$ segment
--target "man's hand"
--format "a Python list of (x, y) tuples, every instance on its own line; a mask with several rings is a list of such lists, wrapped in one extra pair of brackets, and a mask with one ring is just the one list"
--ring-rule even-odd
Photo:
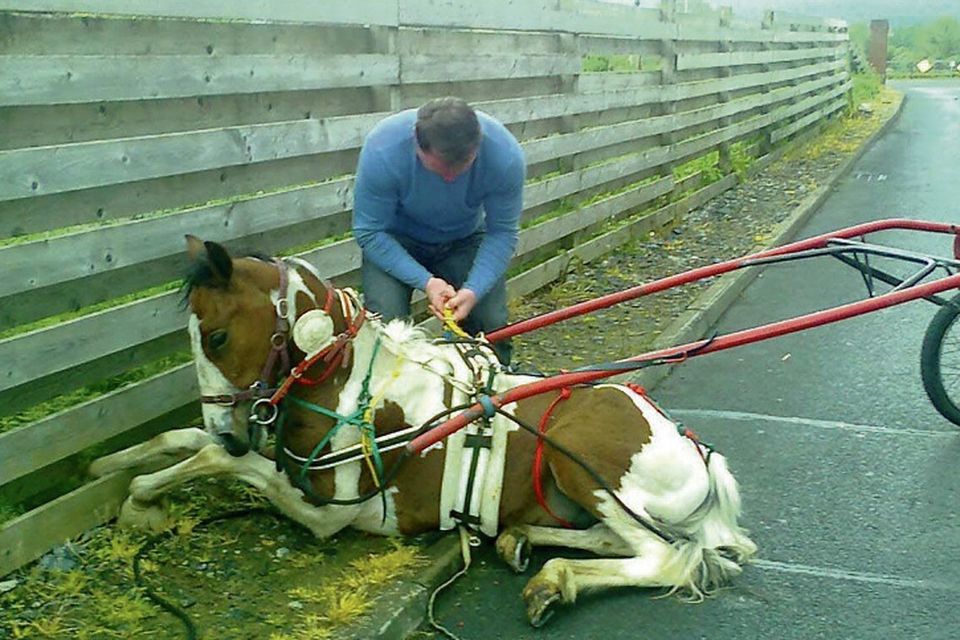
[(446, 302), (446, 307), (452, 310), (454, 321), (461, 322), (467, 317), (477, 303), (477, 297), (474, 291), (464, 288), (458, 291), (450, 298)]
[(431, 312), (439, 319), (443, 320), (443, 311), (448, 301), (454, 297), (456, 292), (452, 286), (443, 279), (435, 277), (431, 277), (428, 281), (425, 287), (425, 292)]

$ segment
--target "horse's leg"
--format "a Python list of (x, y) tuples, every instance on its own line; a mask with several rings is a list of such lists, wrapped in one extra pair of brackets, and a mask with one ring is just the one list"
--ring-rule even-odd
[(351, 524), (361, 510), (361, 506), (337, 506), (317, 507), (304, 501), (302, 492), (291, 485), (286, 475), (276, 470), (275, 462), (252, 451), (241, 457), (233, 457), (219, 444), (212, 444), (205, 447), (195, 455), (175, 465), (151, 474), (136, 477), (131, 481), (129, 502), (134, 506), (149, 504), (174, 487), (197, 477), (226, 474), (233, 476), (255, 487), (284, 514), (308, 528), (318, 537), (327, 537)]
[(599, 523), (588, 529), (583, 530), (527, 525), (510, 526), (497, 537), (496, 546), (499, 555), (515, 572), (520, 573), (525, 571), (529, 562), (530, 551), (533, 546), (556, 546), (590, 551), (599, 555), (634, 556), (634, 550), (604, 524)]
[(89, 471), (94, 476), (99, 477), (118, 470), (127, 469), (154, 463), (169, 457), (182, 457), (196, 452), (213, 442), (212, 437), (200, 428), (184, 428), (161, 433), (148, 441), (97, 459), (91, 465)]
[(527, 584), (523, 592), (529, 622), (536, 627), (542, 626), (551, 615), (550, 606), (556, 603), (573, 603), (578, 594), (585, 591), (624, 586), (649, 587), (671, 587), (676, 585), (683, 569), (670, 562), (674, 556), (663, 542), (664, 550), (626, 559), (597, 559), (575, 560), (560, 558), (551, 559), (544, 566)]

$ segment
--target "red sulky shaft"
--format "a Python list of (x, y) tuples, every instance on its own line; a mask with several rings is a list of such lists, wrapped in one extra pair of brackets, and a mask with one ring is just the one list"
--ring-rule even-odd
[[(898, 229), (926, 231), (956, 235), (955, 250), (960, 252), (960, 226), (907, 219), (889, 219), (859, 225), (666, 278), (507, 326), (488, 335), (491, 341), (503, 339), (568, 318), (676, 286), (738, 269), (750, 261), (823, 247), (830, 239), (854, 237), (885, 230)], [(940, 293), (947, 290), (960, 288), (960, 273), (933, 282), (891, 292), (865, 300), (721, 336), (711, 340), (702, 340), (643, 354), (619, 362), (639, 362), (674, 359), (711, 353), (820, 326)], [(496, 408), (539, 394), (616, 375), (623, 370), (594, 370), (567, 373), (519, 386), (490, 398), (490, 403)], [(478, 403), (460, 414), (412, 440), (406, 447), (411, 453), (419, 453), (484, 415), (484, 407)]]
[[(753, 260), (784, 255), (824, 247), (830, 240), (838, 238), (851, 238), (881, 231), (896, 229), (924, 231), (960, 235), (960, 226), (933, 222), (905, 219), (886, 219), (862, 224), (806, 239), (746, 256), (703, 267), (617, 292), (508, 325), (488, 333), (486, 337), (491, 343), (509, 338), (568, 319), (613, 306), (620, 303), (707, 278), (724, 274), (741, 268)], [(960, 238), (955, 242), (955, 252), (960, 252)]]

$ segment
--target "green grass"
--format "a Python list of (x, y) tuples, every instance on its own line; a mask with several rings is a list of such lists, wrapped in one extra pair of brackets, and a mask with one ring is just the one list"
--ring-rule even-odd
[(880, 94), (883, 84), (880, 76), (874, 73), (865, 73), (852, 75), (853, 83), (852, 98), (853, 108), (857, 108), (861, 103), (873, 100)]

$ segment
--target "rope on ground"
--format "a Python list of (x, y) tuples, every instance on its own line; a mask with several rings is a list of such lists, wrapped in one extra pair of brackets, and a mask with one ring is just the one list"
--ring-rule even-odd
[[(200, 637), (197, 628), (186, 611), (161, 596), (150, 586), (144, 583), (140, 563), (143, 556), (163, 540), (170, 538), (176, 535), (173, 528), (149, 539), (139, 550), (133, 559), (133, 565), (134, 581), (136, 586), (143, 589), (146, 596), (157, 605), (180, 620), (184, 627), (185, 636), (189, 640), (196, 640)], [(268, 508), (247, 508), (223, 513), (203, 519), (194, 527), (194, 531), (212, 523), (252, 515), (268, 515), (280, 519), (282, 515)]]
[(435, 601), (439, 593), (451, 585), (466, 573), (470, 566), (471, 562), (471, 536), (465, 527), (460, 526), (459, 530), (461, 546), (461, 552), (464, 562), (463, 568), (446, 581), (437, 587), (432, 593), (429, 600), (427, 612), (429, 622), (432, 628), (451, 640), (461, 640), (461, 638), (437, 622), (434, 611), (435, 607)]

